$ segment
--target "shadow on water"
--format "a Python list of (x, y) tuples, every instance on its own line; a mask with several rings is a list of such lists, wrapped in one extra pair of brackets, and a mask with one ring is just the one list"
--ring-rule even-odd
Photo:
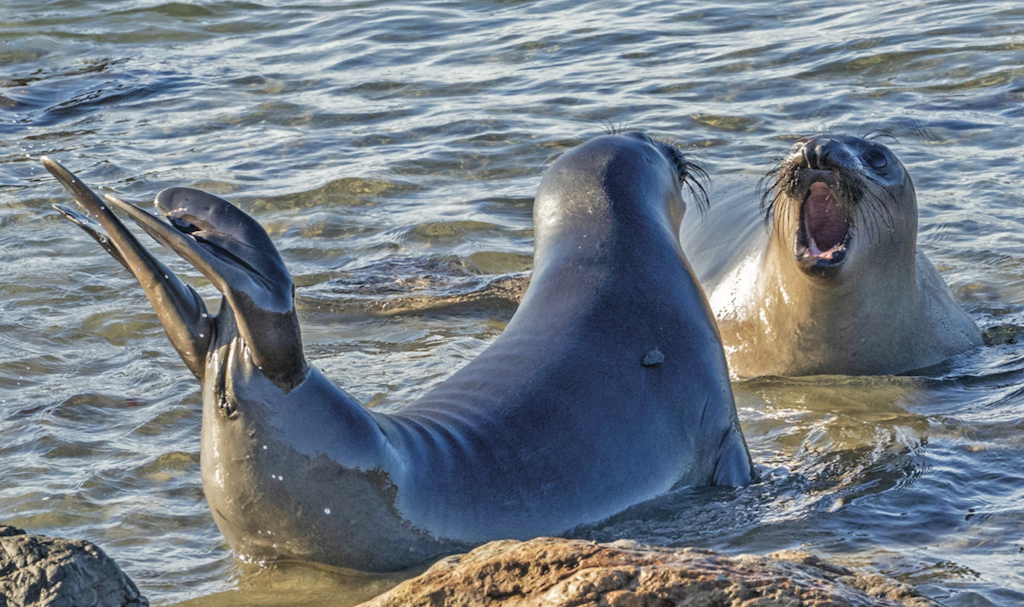
[(247, 605), (255, 607), (274, 607), (320, 605), (331, 605), (337, 607), (349, 607), (366, 601), (386, 591), (405, 580), (420, 574), (426, 570), (425, 566), (399, 573), (383, 575), (371, 575), (312, 564), (280, 562), (269, 565), (238, 563), (238, 585), (234, 589), (179, 603), (176, 607), (233, 607), (239, 605)]
[[(607, 541), (631, 537), (652, 543), (675, 545), (707, 545), (726, 550), (758, 546), (778, 549), (799, 547), (811, 540), (807, 535), (793, 533), (795, 528), (821, 529), (821, 522), (807, 519), (832, 516), (861, 498), (903, 488), (913, 483), (927, 465), (923, 458), (929, 425), (926, 417), (908, 412), (898, 404), (923, 386), (917, 378), (820, 378), (813, 379), (761, 378), (733, 384), (750, 450), (759, 466), (760, 481), (746, 488), (684, 489), (634, 508), (588, 529), (587, 537)], [(778, 535), (753, 542), (754, 536)]]
[[(142, 72), (132, 69), (125, 59), (98, 58), (84, 60), (72, 70), (57, 71), (50, 69), (40, 69), (25, 75), (17, 75), (0, 81), (0, 88), (17, 90), (17, 96), (5, 104), (11, 112), (10, 124), (31, 125), (35, 127), (49, 127), (70, 122), (80, 122), (93, 113), (110, 110), (157, 97), (165, 97), (194, 83), (190, 77), (183, 74)], [(28, 136), (28, 141), (39, 138)]]
[(356, 268), (328, 281), (300, 289), (299, 310), (308, 309), (346, 315), (387, 315), (452, 314), (482, 312), (498, 313), (509, 319), (518, 306), (529, 283), (530, 276), (526, 271), (497, 276), (480, 272), (473, 260), (452, 256), (408, 259), (404, 258), (390, 258), (372, 268)]

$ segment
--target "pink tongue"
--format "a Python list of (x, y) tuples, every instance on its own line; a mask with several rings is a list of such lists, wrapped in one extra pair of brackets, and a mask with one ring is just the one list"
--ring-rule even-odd
[(842, 244), (847, 236), (848, 224), (846, 214), (832, 196), (831, 190), (825, 183), (818, 182), (811, 184), (811, 191), (803, 206), (804, 227), (811, 254), (816, 255), (832, 250)]

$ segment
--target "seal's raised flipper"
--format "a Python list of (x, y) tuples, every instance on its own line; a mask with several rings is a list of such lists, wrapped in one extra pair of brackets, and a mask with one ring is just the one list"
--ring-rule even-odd
[(287, 391), (302, 381), (308, 368), (303, 355), (299, 325), (295, 314), (293, 282), (279, 254), (264, 229), (252, 218), (226, 200), (205, 192), (189, 188), (172, 188), (160, 192), (156, 199), (157, 208), (170, 220), (169, 224), (130, 203), (108, 195), (110, 202), (125, 212), (157, 241), (176, 252), (209, 279), (224, 296), (233, 313), (239, 333), (249, 348), (254, 363), (266, 377)]
[[(290, 275), (269, 236), (260, 224), (228, 201), (197, 189), (177, 187), (161, 191), (156, 198), (156, 205), (176, 228), (191, 235), (195, 239), (215, 246), (212, 252), (221, 253), (231, 260), (244, 266), (266, 292), (262, 294), (250, 293), (267, 300), (259, 303), (268, 309), (280, 304), (282, 312), (292, 306), (292, 288)], [(273, 297), (278, 301), (270, 301), (268, 297)]]
[(45, 168), (58, 179), (82, 208), (96, 216), (96, 221), (67, 207), (55, 205), (58, 210), (92, 237), (139, 281), (172, 343), (192, 373), (202, 381), (205, 373), (205, 361), (212, 333), (212, 321), (206, 311), (205, 304), (195, 291), (175, 276), (168, 268), (149, 253), (113, 213), (100, 197), (73, 174), (57, 162), (45, 156), (40, 159)]

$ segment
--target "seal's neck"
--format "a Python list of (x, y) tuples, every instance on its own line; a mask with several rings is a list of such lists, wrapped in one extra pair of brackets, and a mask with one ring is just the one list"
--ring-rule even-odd
[(761, 346), (772, 348), (780, 359), (789, 361), (788, 368), (798, 369), (793, 374), (805, 375), (826, 374), (837, 372), (867, 374), (875, 373), (874, 365), (886, 369), (888, 352), (906, 347), (917, 339), (915, 332), (920, 325), (915, 315), (921, 309), (915, 263), (901, 260), (859, 268), (835, 277), (821, 278), (806, 275), (789, 259), (773, 258), (770, 250), (759, 283), (756, 314), (752, 315), (760, 325), (756, 338), (764, 342)]
[(817, 303), (841, 307), (856, 307), (859, 303), (876, 296), (893, 302), (916, 294), (916, 250), (912, 247), (891, 251), (885, 255), (866, 256), (862, 255), (852, 256), (835, 275), (823, 276), (808, 273), (795, 262), (792, 253), (787, 247), (769, 246), (760, 283), (760, 290), (797, 293), (809, 303)]
[(593, 264), (608, 268), (642, 263), (647, 264), (656, 263), (655, 257), (664, 256), (674, 257), (683, 254), (677, 237), (678, 229), (665, 211), (666, 204), (656, 198), (652, 199), (641, 183), (633, 189), (610, 195), (607, 186), (591, 183), (582, 183), (577, 190), (563, 189), (538, 198), (535, 208), (535, 274), (552, 265), (568, 266)]

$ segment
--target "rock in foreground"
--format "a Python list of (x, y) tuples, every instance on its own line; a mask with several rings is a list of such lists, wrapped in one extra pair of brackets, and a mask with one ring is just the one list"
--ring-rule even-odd
[(791, 606), (810, 607), (923, 607), (936, 605), (907, 586), (878, 575), (863, 574), (825, 563), (805, 553), (783, 552), (772, 555), (728, 557), (704, 550), (655, 548), (628, 542), (600, 544), (579, 540), (540, 538), (526, 542), (506, 541), (491, 542), (466, 554), (444, 558), (422, 575), (405, 582), (362, 606), (367, 607), (463, 606), (628, 607), (712, 606), (745, 607)]
[(140, 593), (135, 585), (105, 553), (92, 543), (82, 540), (68, 540), (28, 534), (13, 527), (0, 525), (0, 607), (148, 607), (148, 602)]

